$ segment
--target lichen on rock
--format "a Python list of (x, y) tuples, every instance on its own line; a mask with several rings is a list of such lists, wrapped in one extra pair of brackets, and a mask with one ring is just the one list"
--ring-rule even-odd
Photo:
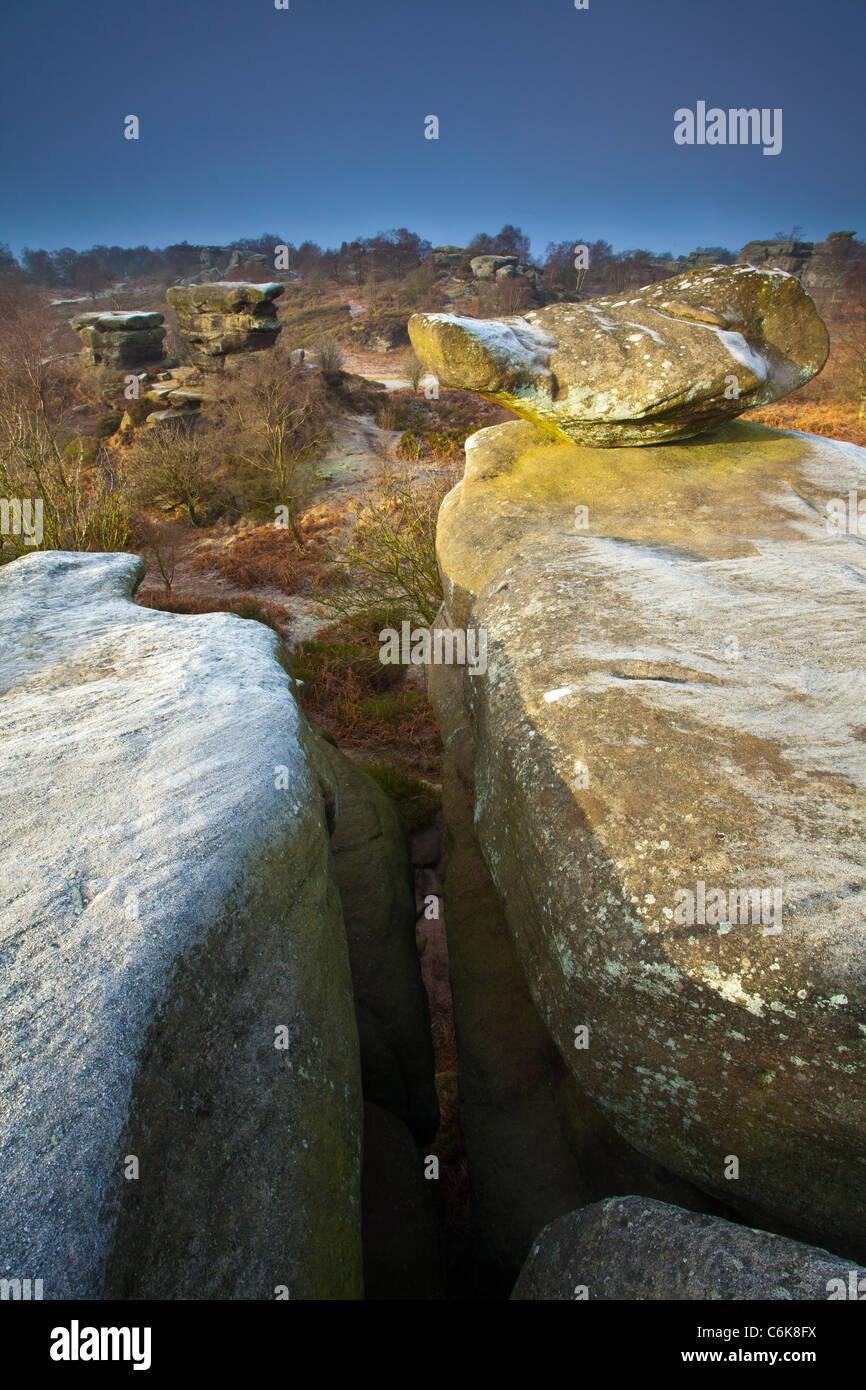
[(829, 352), (828, 333), (813, 304), (796, 279), (780, 271), (720, 266), (700, 269), (637, 290), (584, 303), (559, 303), (503, 320), (484, 320), (448, 314), (420, 313), (411, 317), (408, 329), (417, 357), (442, 385), (475, 390), (529, 420), (578, 443), (604, 447), (656, 443), (692, 437), (761, 404), (773, 401), (804, 384), (822, 368)]

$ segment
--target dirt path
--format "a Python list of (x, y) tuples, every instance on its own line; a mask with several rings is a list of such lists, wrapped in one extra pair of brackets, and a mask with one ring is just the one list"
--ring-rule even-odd
[(337, 420), (329, 447), (316, 471), (323, 484), (314, 495), (314, 501), (344, 504), (349, 500), (359, 498), (362, 492), (376, 485), (381, 480), (386, 453), (392, 456), (400, 437), (400, 431), (386, 431), (379, 427), (372, 416), (346, 415)]

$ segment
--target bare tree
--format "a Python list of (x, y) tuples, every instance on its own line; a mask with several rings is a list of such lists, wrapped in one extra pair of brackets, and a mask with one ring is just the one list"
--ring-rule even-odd
[(165, 423), (146, 429), (140, 433), (130, 451), (130, 464), (135, 497), (141, 506), (155, 507), (166, 512), (185, 511), (191, 525), (199, 526), (219, 496), (219, 487), (208, 467), (201, 439), (184, 425)]
[(299, 551), (305, 543), (295, 520), (309, 489), (314, 465), (319, 460), (330, 436), (330, 414), (320, 373), (310, 372), (302, 362), (293, 362), (286, 350), (273, 350), (266, 359), (247, 359), (234, 377), (226, 380), (223, 403), (225, 425), (233, 439), (235, 456), (260, 475), (270, 500), (287, 508), (288, 525)]
[[(77, 550), (122, 550), (128, 542), (128, 516), (122, 483), (112, 471), (109, 454), (69, 428), (66, 417), (75, 397), (76, 379), (64, 356), (52, 355), (51, 328), (37, 298), (16, 289), (0, 291), (0, 496), (38, 501), (42, 510), (41, 548)], [(14, 554), (25, 553), (22, 536), (4, 537), (2, 544)]]

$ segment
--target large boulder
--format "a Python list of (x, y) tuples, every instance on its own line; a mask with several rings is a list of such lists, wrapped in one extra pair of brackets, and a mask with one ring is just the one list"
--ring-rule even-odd
[(327, 831), (331, 772), (295, 703), (275, 633), (232, 615), (178, 616), (136, 606), (130, 598), (143, 567), (137, 556), (34, 553), (0, 568), (0, 711), (2, 715), (0, 945), (0, 1165), (0, 1277), (43, 1279), (45, 1298), (340, 1299), (361, 1296), (360, 1204), (361, 1085), (349, 960)]
[(560, 303), (502, 320), (481, 320), (448, 314), (418, 313), (409, 320), (409, 333), (417, 357), (442, 385), (474, 390), (530, 420), (579, 443), (601, 446), (651, 444), (693, 436), (756, 406), (778, 399), (805, 383), (823, 367), (829, 348), (828, 332), (798, 280), (781, 272), (742, 266), (699, 269), (640, 289), (583, 303)]
[(489, 665), (484, 677), (461, 670), (459, 698), (471, 738), (474, 831), (535, 1006), (574, 1084), (630, 1147), (753, 1221), (852, 1253), (866, 1250), (866, 953), (863, 948), (866, 739), (861, 632), (866, 596), (862, 539), (838, 508), (866, 479), (866, 450), (740, 422), (686, 445), (604, 451), (558, 442), (525, 422), (484, 429), (468, 441), (466, 477), (442, 505), (437, 540), (449, 628), (486, 630)]
[(179, 333), (189, 344), (195, 359), (204, 364), (214, 359), (235, 353), (265, 349), (273, 346), (283, 326), (277, 318), (276, 299), (284, 293), (285, 286), (277, 282), (258, 283), (217, 281), (207, 283), (173, 286), (166, 291), (167, 303), (177, 311)]
[(515, 1301), (720, 1300), (756, 1300), (779, 1301), (859, 1299), (866, 1295), (866, 1269), (854, 1267), (829, 1252), (775, 1235), (644, 1198), (629, 1196), (608, 1199), (557, 1219), (540, 1233), (511, 1296)]

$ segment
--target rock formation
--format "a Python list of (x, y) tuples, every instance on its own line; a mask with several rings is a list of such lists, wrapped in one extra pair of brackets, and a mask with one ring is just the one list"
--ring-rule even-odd
[[(666, 1174), (752, 1221), (861, 1258), (866, 1250), (866, 1102), (861, 1084), (866, 1048), (866, 965), (861, 944), (864, 903), (864, 718), (862, 538), (826, 520), (866, 477), (866, 450), (739, 422), (686, 444), (599, 450), (562, 441), (526, 422), (483, 429), (467, 442), (467, 473), (440, 510), (437, 551), (445, 592), (444, 627), (487, 631), (488, 671), (482, 679), (456, 667), (431, 667), (430, 689), (446, 744), (444, 801), (448, 823), (446, 897), (462, 1084), (468, 1087), (467, 1156), (499, 1225), (501, 1248), (526, 1238), (526, 1164), (505, 1162), (495, 1134), (510, 1132), (504, 1108), (534, 1067), (541, 1137), (534, 1211), (564, 1200), (577, 1171), (584, 1202), (593, 1165), (619, 1164), (614, 1191), (634, 1191), (635, 1158), (649, 1162), (643, 1193)], [(477, 1078), (489, 1078), (492, 1099), (484, 1115)], [(520, 1044), (506, 1045), (511, 1018)], [(578, 1156), (571, 1176), (563, 1149)]]
[(273, 346), (282, 327), (277, 318), (275, 301), (284, 291), (284, 286), (276, 282), (260, 284), (218, 281), (193, 285), (173, 286), (166, 291), (167, 303), (177, 311), (179, 333), (190, 344), (195, 359), (204, 364), (233, 353), (259, 350)]
[(103, 364), (115, 370), (159, 364), (165, 360), (164, 340), (166, 333), (161, 312), (90, 312), (78, 315), (70, 322), (83, 343), (87, 359), (94, 364)]
[(819, 291), (837, 291), (842, 288), (846, 275), (855, 268), (862, 256), (862, 248), (856, 244), (854, 231), (842, 231), (829, 234), (826, 240), (820, 243), (792, 240), (751, 241), (739, 253), (738, 262), (755, 266), (779, 268), (798, 277), (807, 289)]
[(447, 314), (417, 313), (409, 321), (410, 338), (419, 360), (443, 385), (475, 390), (520, 415), (580, 443), (606, 447), (687, 438), (796, 389), (822, 368), (830, 348), (827, 332), (812, 303), (794, 277), (750, 267), (717, 267), (691, 272), (619, 297), (553, 305), (503, 320), (480, 320)]
[(812, 257), (814, 250), (814, 243), (788, 239), (771, 241), (756, 240), (744, 245), (738, 257), (738, 263), (764, 268), (776, 268), (799, 277)]
[(760, 1230), (751, 1229), (654, 1201), (628, 1196), (609, 1199), (557, 1219), (539, 1235), (512, 1294), (512, 1300), (573, 1300), (578, 1296), (593, 1301), (626, 1300), (726, 1300), (819, 1301), (834, 1298), (862, 1297), (857, 1288), (866, 1289), (866, 1271), (822, 1250)]
[(130, 599), (143, 567), (136, 556), (39, 552), (0, 568), (0, 694), (3, 698), (0, 971), (0, 1156), (4, 1176), (0, 1220), (0, 1278), (42, 1278), (45, 1298), (273, 1299), (281, 1287), (293, 1299), (362, 1296), (360, 1194), (363, 1077), (378, 1105), (393, 1104), (421, 1134), (436, 1126), (429, 1030), (414, 946), (414, 902), (405, 900), (412, 867), (392, 809), (374, 783), (313, 734), (297, 707), (275, 633), (232, 615), (181, 616), (138, 607)]
[(439, 270), (454, 270), (459, 266), (466, 252), (461, 248), (451, 245), (442, 245), (433, 248), (431, 253), (434, 264)]

